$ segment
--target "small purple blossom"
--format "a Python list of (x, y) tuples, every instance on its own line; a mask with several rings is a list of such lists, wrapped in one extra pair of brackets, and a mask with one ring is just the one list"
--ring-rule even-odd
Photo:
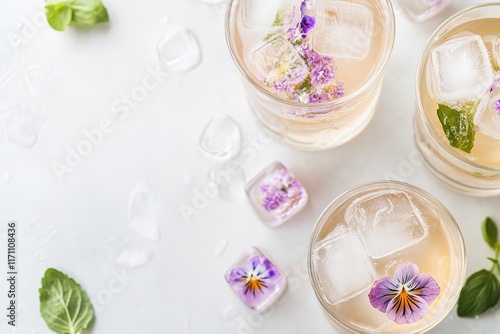
[(315, 18), (308, 15), (306, 15), (301, 19), (300, 26), (301, 34), (302, 38), (306, 38), (309, 31), (314, 28), (315, 24)]
[(277, 211), (282, 214), (288, 211), (298, 204), (304, 194), (304, 190), (301, 184), (285, 169), (282, 169), (277, 171), (268, 179), (260, 185), (260, 201), (262, 206), (266, 211), (271, 212)]
[(332, 68), (331, 66), (327, 65), (320, 64), (320, 65), (315, 66), (311, 72), (310, 73), (311, 83), (313, 86), (317, 86), (327, 84), (331, 82), (335, 77), (335, 72)]
[(228, 282), (247, 306), (253, 309), (265, 302), (275, 293), (279, 283), (281, 282), (283, 278), (277, 267), (266, 257), (261, 255), (249, 257), (244, 266), (235, 268), (232, 269), (227, 277)]
[(418, 266), (412, 263), (406, 263), (399, 266), (396, 271), (394, 277), (384, 277), (374, 282), (368, 296), (371, 304), (373, 307), (386, 314), (389, 319), (399, 324), (407, 324), (415, 322), (423, 318), (428, 313), (430, 304), (436, 299), (440, 292), (440, 288), (436, 281), (429, 275), (419, 273)]
[(498, 116), (500, 116), (500, 99), (498, 99), (495, 104), (495, 109), (497, 113)]

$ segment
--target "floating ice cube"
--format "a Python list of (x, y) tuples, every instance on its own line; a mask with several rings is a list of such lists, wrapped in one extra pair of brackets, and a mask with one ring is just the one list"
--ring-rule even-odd
[(182, 26), (176, 27), (169, 27), (160, 38), (157, 47), (158, 56), (163, 68), (167, 71), (172, 72), (184, 72), (190, 70), (198, 65), (201, 60), (201, 50), (196, 36), (193, 31), (186, 27)]
[(449, 40), (433, 49), (431, 54), (432, 64), (432, 71), (434, 79), (437, 97), (441, 102), (450, 103), (458, 102), (477, 98), (486, 92), (493, 81), (494, 75), (490, 62), (486, 48), (480, 36), (476, 35), (468, 35)]
[(345, 233), (332, 237), (327, 237), (318, 243), (313, 250), (313, 256), (312, 258), (321, 291), (327, 301), (332, 304), (336, 304), (347, 300), (361, 293), (371, 286), (375, 277), (375, 272), (371, 260), (364, 247), (357, 235), (352, 232)]
[(426, 237), (428, 232), (427, 224), (424, 221), (419, 211), (411, 200), (407, 193), (398, 191), (380, 191), (365, 195), (353, 201), (347, 209), (345, 215), (345, 220), (351, 228), (355, 229), (361, 240), (371, 257), (376, 259), (387, 256), (401, 250), (416, 244)]
[(214, 160), (229, 160), (235, 157), (239, 152), (241, 144), (241, 139), (240, 130), (237, 124), (228, 116), (221, 114), (211, 119), (205, 128), (201, 136), (199, 144), (201, 150), (205, 155)]
[(258, 76), (266, 80), (266, 82), (274, 86), (293, 85), (300, 83), (308, 76), (308, 68), (304, 60), (292, 44), (282, 35), (278, 35), (252, 51), (251, 60), (256, 69)]
[(496, 69), (500, 69), (500, 40), (497, 36), (491, 35), (487, 35), (483, 37), (483, 39), (484, 43), (490, 55), (491, 61), (493, 65)]
[(160, 234), (157, 216), (155, 199), (148, 186), (144, 184), (138, 184), (130, 195), (129, 202), (129, 215), (130, 227), (147, 238), (156, 241), (160, 239)]
[(316, 24), (313, 30), (313, 47), (318, 53), (327, 55), (338, 58), (348, 58), (361, 59), (365, 58), (368, 53), (371, 42), (374, 27), (373, 20), (373, 15), (370, 9), (362, 5), (350, 2), (340, 1), (317, 0), (315, 6)]
[(278, 15), (282, 18), (287, 18), (292, 8), (291, 0), (247, 0), (242, 2), (244, 7), (243, 14), (243, 23), (248, 27), (254, 27), (270, 28), (273, 24)]
[(488, 92), (482, 99), (481, 103), (475, 116), (475, 123), (478, 127), (480, 132), (486, 134), (486, 135), (496, 139), (500, 139), (500, 83), (497, 81), (500, 81), (500, 76), (491, 88), (491, 92)]

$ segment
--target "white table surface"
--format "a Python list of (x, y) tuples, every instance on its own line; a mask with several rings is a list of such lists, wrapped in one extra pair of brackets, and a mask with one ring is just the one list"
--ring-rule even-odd
[[(96, 320), (92, 333), (170, 333), (174, 334), (279, 333), (335, 333), (323, 315), (309, 282), (306, 270), (306, 253), (312, 228), (319, 214), (332, 199), (352, 186), (377, 179), (396, 178), (419, 186), (439, 198), (456, 218), (466, 239), (469, 274), (490, 264), (485, 258), (492, 254), (481, 238), (480, 224), (487, 214), (500, 221), (499, 198), (472, 198), (454, 193), (436, 180), (419, 162), (412, 136), (415, 71), (419, 54), (430, 35), (447, 16), (477, 2), (470, 0), (456, 0), (446, 12), (433, 20), (420, 24), (409, 23), (398, 13), (396, 42), (388, 67), (377, 112), (372, 122), (362, 134), (344, 146), (325, 152), (301, 152), (276, 142), (258, 146), (256, 157), (243, 163), (246, 176), (251, 177), (270, 162), (279, 159), (294, 172), (310, 192), (310, 202), (298, 216), (275, 230), (260, 223), (243, 195), (227, 200), (214, 198), (188, 222), (179, 213), (180, 204), (191, 205), (196, 189), (204, 189), (210, 164), (197, 149), (199, 136), (205, 124), (217, 113), (227, 113), (240, 125), (246, 146), (260, 132), (245, 100), (239, 74), (226, 49), (223, 25), (223, 6), (202, 4), (188, 0), (106, 0), (112, 23), (87, 31), (70, 29), (60, 34), (45, 25), (29, 25), (41, 12), (41, 1), (3, 0), (0, 11), (0, 76), (6, 83), (0, 90), (0, 250), (5, 251), (5, 234), (8, 220), (18, 221), (19, 311), (16, 331), (6, 325), (4, 315), (0, 316), (0, 333), (50, 333), (39, 313), (38, 290), (44, 271), (49, 267), (59, 268), (80, 282), (94, 301)], [(173, 24), (189, 26), (198, 37), (203, 53), (202, 63), (189, 73), (169, 76), (123, 119), (117, 119), (111, 110), (114, 101), (131, 92), (158, 62), (155, 46), (168, 16)], [(290, 288), (271, 314), (259, 315), (247, 310), (227, 285), (222, 275), (243, 251), (251, 245), (262, 247), (288, 275)], [(156, 242), (143, 237), (128, 226), (128, 204), (130, 193), (140, 183), (147, 183), (156, 199), (161, 238)], [(114, 238), (130, 238), (150, 249), (153, 256), (145, 266), (128, 270), (123, 284), (109, 294), (109, 284), (115, 284), (120, 267), (109, 265), (106, 245)], [(82, 131), (97, 128), (101, 119), (112, 119), (114, 128), (81, 164), (59, 181), (51, 167), (55, 161), (63, 163), (69, 147), (73, 148), (84, 139)], [(22, 148), (5, 139), (6, 120), (2, 115), (9, 106), (33, 111), (33, 128), (37, 134), (37, 143), (31, 148)], [(500, 311), (488, 312), (477, 319), (458, 319), (454, 310), (431, 333), (500, 333)], [(0, 279), (1, 310), (7, 290), (5, 279)], [(12, 44), (13, 35), (25, 37), (21, 44)], [(99, 301), (99, 296), (111, 296), (109, 300)], [(226, 240), (227, 248), (217, 250)]]

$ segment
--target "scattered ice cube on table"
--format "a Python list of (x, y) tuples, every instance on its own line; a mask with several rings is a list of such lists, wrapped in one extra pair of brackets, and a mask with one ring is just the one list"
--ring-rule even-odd
[(437, 97), (439, 101), (447, 103), (454, 103), (478, 98), (487, 91), (494, 79), (494, 75), (493, 71), (486, 48), (480, 36), (476, 35), (468, 35), (449, 40), (433, 49), (431, 53), (432, 65), (432, 71), (434, 79)]
[(226, 161), (231, 159), (238, 155), (241, 145), (241, 136), (239, 127), (229, 116), (222, 114), (212, 118), (203, 131), (200, 139), (199, 146), (201, 150), (205, 155), (214, 160), (222, 160)]
[(295, 85), (303, 81), (308, 75), (308, 67), (304, 60), (292, 44), (282, 35), (277, 35), (253, 51), (251, 55), (251, 61), (257, 72), (257, 76), (272, 86), (278, 91), (284, 91), (291, 85)]
[(183, 72), (191, 70), (199, 64), (201, 60), (201, 50), (196, 36), (192, 30), (183, 26), (178, 26), (176, 27), (168, 27), (161, 37), (157, 45), (157, 50), (159, 59), (162, 66), (166, 71), (173, 72)]
[(399, 6), (409, 18), (417, 22), (420, 22), (428, 19), (434, 16), (440, 12), (450, 4), (450, 0), (397, 0)]
[(414, 204), (407, 193), (399, 191), (380, 191), (365, 195), (353, 201), (346, 210), (345, 219), (348, 225), (356, 231), (371, 257), (378, 259), (392, 254), (416, 244), (428, 235), (428, 228), (419, 211)]
[(314, 10), (316, 18), (316, 24), (313, 30), (313, 47), (316, 52), (338, 58), (346, 58), (361, 59), (365, 58), (368, 53), (371, 43), (372, 36), (374, 28), (373, 15), (370, 9), (363, 5), (344, 1), (337, 1), (317, 0), (314, 6)]
[(276, 162), (268, 166), (251, 180), (250, 180), (245, 188), (247, 195), (254, 209), (262, 221), (271, 227), (276, 227), (282, 224), (302, 209), (308, 201), (308, 195), (305, 189), (295, 177), (288, 170), (281, 162)]
[(160, 239), (160, 232), (159, 230), (155, 199), (152, 193), (147, 185), (141, 183), (137, 185), (135, 189), (131, 192), (129, 200), (129, 215), (130, 227), (148, 239), (156, 241)]
[(486, 94), (482, 99), (475, 116), (475, 125), (479, 128), (479, 132), (483, 133), (495, 139), (500, 139), (500, 74), (495, 83), (491, 88), (491, 91)]
[(312, 260), (322, 294), (330, 304), (335, 304), (346, 301), (364, 291), (371, 286), (376, 275), (372, 262), (362, 243), (356, 234), (352, 232), (345, 232), (347, 233), (337, 235), (332, 238), (328, 236), (317, 244), (313, 250)]

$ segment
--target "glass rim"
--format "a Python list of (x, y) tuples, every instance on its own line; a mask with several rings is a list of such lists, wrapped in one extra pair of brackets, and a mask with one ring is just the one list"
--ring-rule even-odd
[(438, 145), (442, 149), (453, 158), (461, 162), (474, 168), (493, 173), (500, 173), (500, 166), (498, 167), (478, 163), (467, 158), (458, 152), (453, 148), (446, 141), (442, 140), (438, 132), (430, 124), (429, 120), (426, 115), (422, 103), (422, 99), (420, 91), (420, 86), (422, 79), (422, 74), (425, 69), (424, 58), (429, 58), (431, 47), (435, 43), (442, 33), (465, 14), (490, 7), (498, 7), (500, 10), (500, 2), (490, 2), (471, 6), (461, 10), (448, 18), (435, 30), (428, 40), (419, 58), (416, 73), (416, 79), (415, 83), (417, 114), (426, 129), (430, 134), (432, 138)]
[(245, 69), (243, 65), (243, 61), (238, 56), (233, 41), (234, 39), (231, 33), (231, 13), (235, 4), (246, 0), (228, 0), (225, 17), (225, 39), (233, 61), (244, 78), (250, 85), (268, 98), (281, 103), (298, 108), (314, 108), (335, 106), (358, 98), (365, 93), (368, 88), (375, 86), (380, 77), (382, 77), (386, 68), (394, 47), (396, 31), (395, 16), (393, 6), (391, 0), (376, 0), (387, 5), (389, 20), (385, 21), (388, 25), (387, 33), (388, 43), (386, 44), (384, 57), (377, 69), (363, 85), (353, 92), (344, 96), (328, 102), (308, 103), (306, 104), (289, 100), (282, 99), (273, 94), (256, 83)]
[[(387, 189), (390, 185), (403, 189), (408, 189), (420, 195), (425, 199), (433, 203), (442, 214), (441, 218), (445, 217), (446, 224), (449, 228), (454, 240), (458, 239), (453, 243), (459, 246), (459, 250), (462, 257), (458, 262), (460, 270), (458, 281), (461, 287), (465, 281), (467, 262), (466, 245), (460, 227), (451, 213), (437, 198), (425, 190), (409, 183), (393, 180), (380, 180), (366, 183), (353, 187), (345, 191), (330, 201), (322, 212), (314, 225), (307, 252), (307, 262), (309, 278), (311, 284), (314, 292), (324, 311), (328, 314), (329, 318), (339, 326), (350, 331), (355, 331), (360, 329), (351, 326), (342, 319), (337, 317), (334, 313), (330, 311), (328, 304), (321, 295), (319, 284), (313, 274), (312, 263), (312, 253), (314, 246), (318, 241), (317, 239), (318, 233), (323, 226), (327, 219), (338, 206), (357, 193), (372, 188), (385, 186)], [(425, 331), (429, 330), (441, 322), (449, 313), (454, 308), (459, 296), (459, 289), (453, 298), (453, 303), (438, 314), (421, 330)], [(452, 230), (456, 231), (453, 234)], [(412, 333), (411, 331), (406, 333)]]

